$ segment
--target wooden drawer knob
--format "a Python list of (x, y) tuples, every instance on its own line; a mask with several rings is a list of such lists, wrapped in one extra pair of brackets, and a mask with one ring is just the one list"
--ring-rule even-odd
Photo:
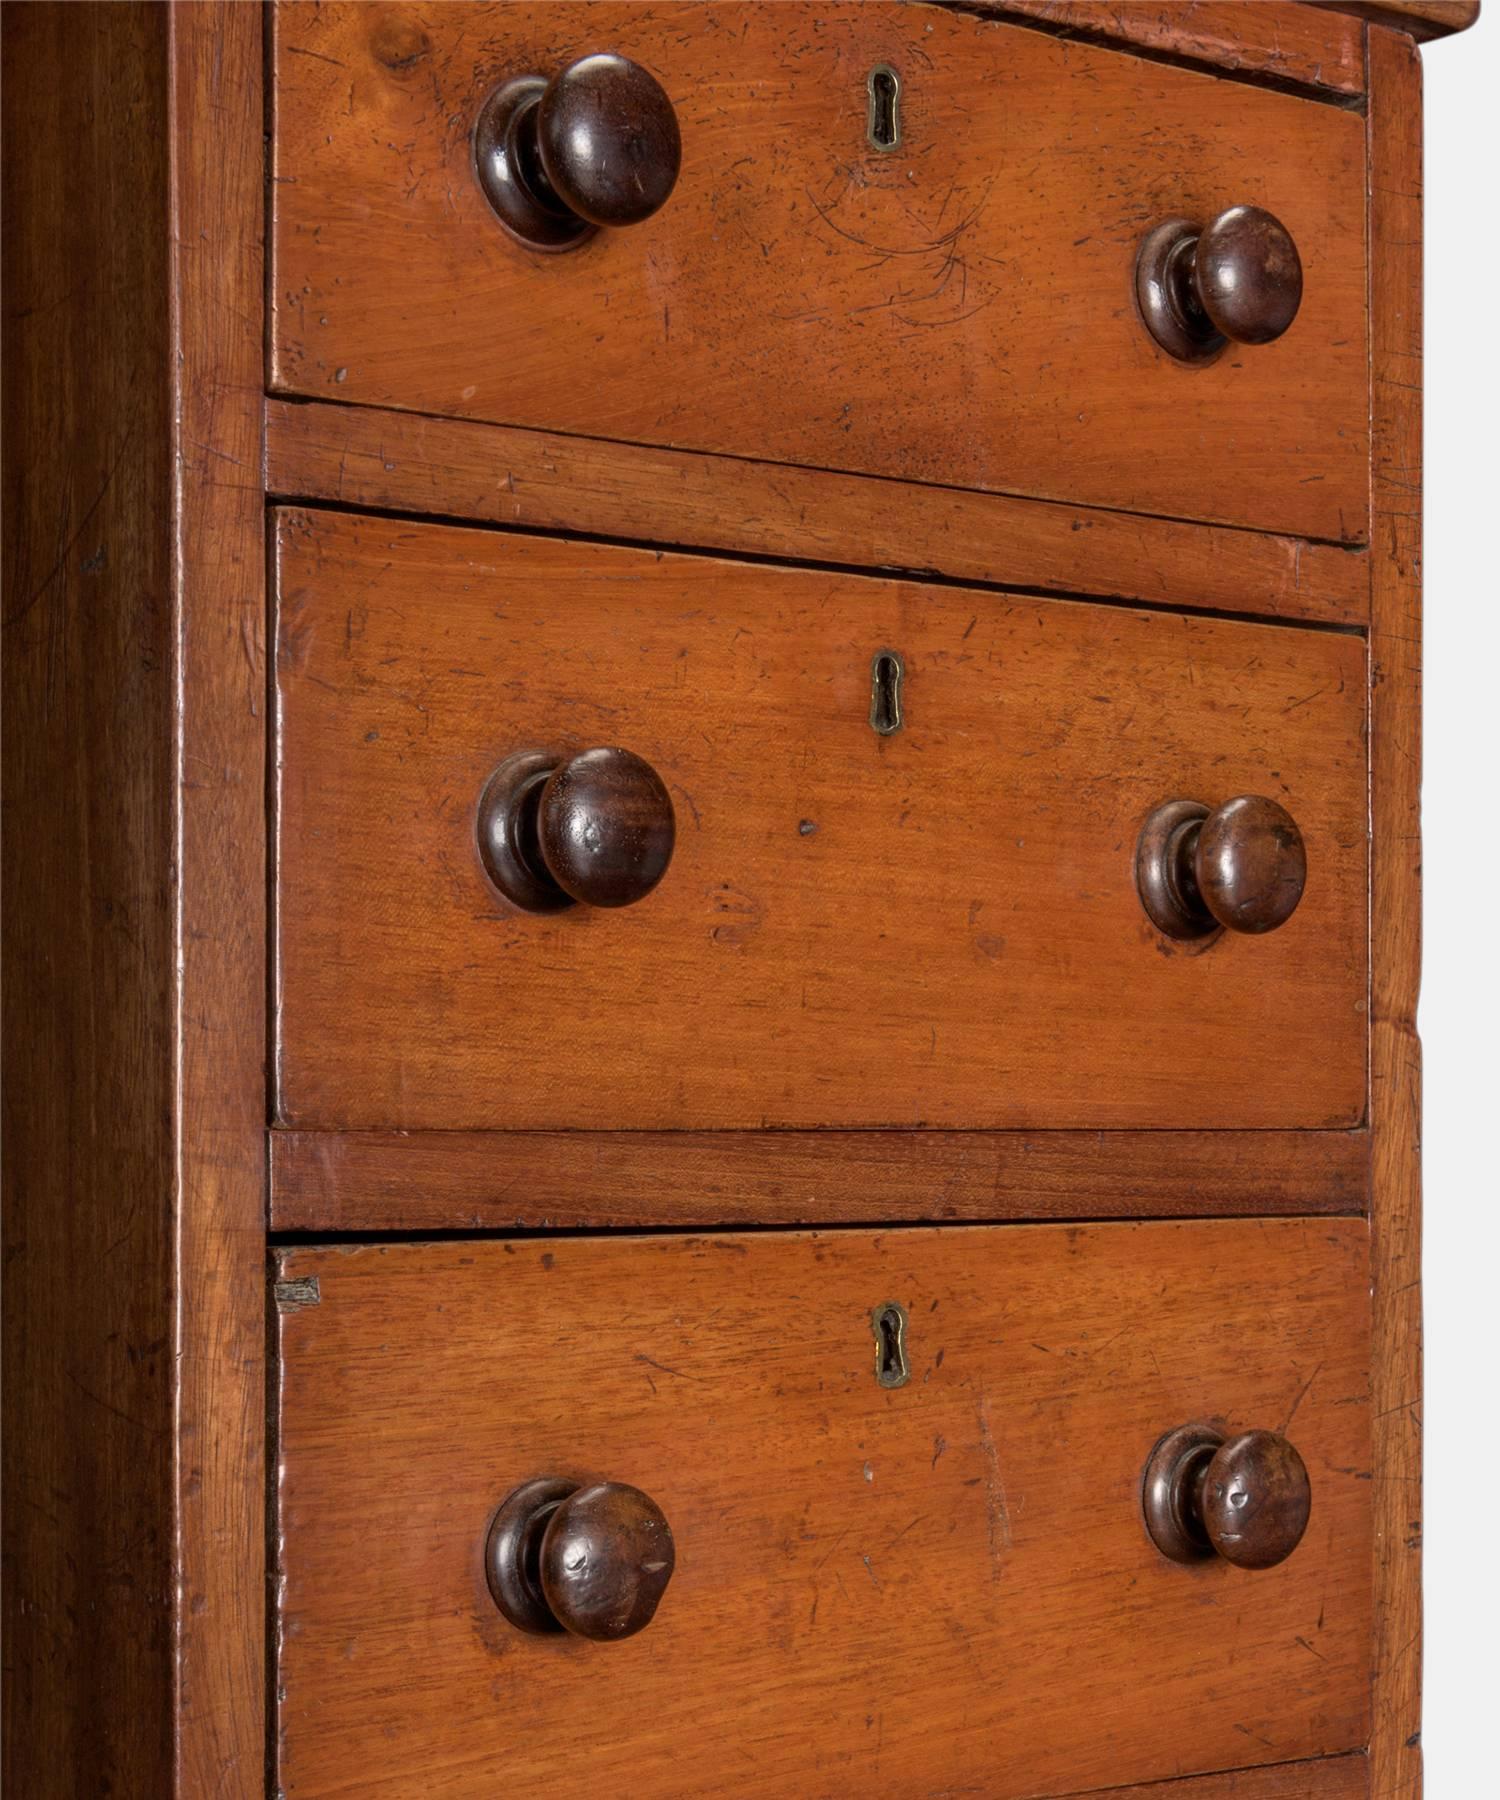
[(620, 748), (595, 748), (565, 758), (540, 750), (517, 752), (506, 758), (489, 777), (478, 804), (477, 835), (482, 861), (492, 882), (516, 907), (535, 912), (559, 911), (578, 903), (613, 909), (638, 902), (656, 886), (668, 867), (675, 842), (675, 815), (667, 789), (654, 769), (640, 757)]
[(539, 1634), (563, 1631), (588, 1639), (606, 1642), (630, 1637), (650, 1624), (673, 1573), (675, 1552), (670, 1526), (656, 1503), (634, 1486), (607, 1482), (588, 1485), (544, 1476), (517, 1487), (502, 1504), (491, 1523), (486, 1545), (486, 1573), (491, 1594), (504, 1616), (521, 1630)]
[(1285, 1561), (1299, 1545), (1309, 1520), (1311, 1501), (1309, 1476), (1299, 1453), (1283, 1436), (1258, 1429), (1230, 1438), (1212, 1426), (1189, 1423), (1167, 1434), (1154, 1448), (1145, 1470), (1143, 1500), (1147, 1530), (1162, 1554), (1178, 1562), (1193, 1562), (1216, 1555), (1243, 1569), (1264, 1569)]
[(646, 220), (663, 206), (674, 188), (681, 165), (681, 139), (676, 113), (665, 91), (647, 70), (614, 53), (599, 53), (575, 61), (549, 79), (532, 74), (511, 78), (491, 93), (480, 112), (473, 137), (478, 181), (503, 225), (524, 244), (539, 250), (566, 250), (583, 243), (597, 228), (626, 226)]
[(1239, 796), (1212, 810), (1200, 802), (1173, 801), (1155, 809), (1146, 822), (1137, 846), (1137, 885), (1147, 914), (1162, 933), (1180, 939), (1200, 938), (1221, 928), (1259, 935), (1279, 927), (1293, 914), (1303, 894), (1306, 877), (1306, 850), (1296, 821), (1277, 803), (1261, 796)]
[(1217, 357), (1229, 341), (1258, 346), (1283, 336), (1295, 318), (1302, 298), (1302, 267), (1291, 233), (1271, 214), (1253, 206), (1235, 206), (1219, 214), (1203, 228), (1178, 217), (1159, 224), (1142, 241), (1136, 264), (1136, 297), (1145, 324), (1158, 343), (1174, 357), (1185, 362), (1205, 362)]

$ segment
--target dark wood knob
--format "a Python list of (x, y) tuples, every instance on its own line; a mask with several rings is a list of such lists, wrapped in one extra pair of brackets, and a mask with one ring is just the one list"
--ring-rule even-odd
[(1200, 938), (1223, 928), (1246, 934), (1263, 934), (1287, 922), (1301, 900), (1306, 880), (1306, 852), (1299, 828), (1284, 807), (1262, 796), (1239, 796), (1212, 810), (1200, 802), (1171, 801), (1151, 812), (1137, 846), (1137, 885), (1147, 914), (1162, 933), (1178, 939)]
[(1243, 1569), (1265, 1569), (1285, 1561), (1299, 1545), (1310, 1517), (1311, 1493), (1307, 1469), (1293, 1445), (1276, 1433), (1257, 1429), (1231, 1438), (1211, 1425), (1188, 1424), (1168, 1433), (1154, 1448), (1144, 1473), (1143, 1502), (1148, 1532), (1162, 1553), (1177, 1562), (1193, 1562), (1215, 1555)]
[(476, 825), (480, 855), (491, 881), (510, 902), (530, 912), (555, 912), (579, 903), (611, 909), (639, 902), (659, 883), (669, 864), (675, 841), (675, 817), (669, 793), (657, 772), (641, 758), (620, 748), (595, 748), (564, 758), (539, 749), (513, 753), (494, 770), (481, 795)]
[(521, 1630), (538, 1634), (564, 1632), (595, 1641), (614, 1641), (632, 1636), (651, 1622), (676, 1566), (671, 1528), (657, 1504), (634, 1486), (608, 1482), (585, 1485), (556, 1477), (540, 1477), (514, 1489), (494, 1515), (486, 1543), (486, 1573), (491, 1594), (504, 1616)]
[(1296, 245), (1287, 229), (1270, 213), (1252, 206), (1236, 206), (1222, 212), (1202, 227), (1182, 218), (1167, 220), (1150, 231), (1141, 244), (1136, 263), (1136, 296), (1144, 321), (1158, 343), (1179, 361), (1212, 361), (1230, 341), (1256, 346), (1283, 336), (1295, 319), (1302, 297), (1302, 268)]
[(645, 221), (664, 205), (674, 188), (681, 166), (681, 139), (676, 113), (666, 92), (646, 69), (614, 53), (597, 53), (572, 63), (548, 79), (538, 75), (515, 76), (493, 91), (481, 110), (474, 133), (475, 169), (482, 188), (505, 228), (529, 247), (544, 250), (570, 249), (585, 241), (597, 228), (626, 226)]

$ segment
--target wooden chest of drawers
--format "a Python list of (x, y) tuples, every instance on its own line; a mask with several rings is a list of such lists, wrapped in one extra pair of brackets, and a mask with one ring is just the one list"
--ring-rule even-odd
[(6, 11), (7, 1049), (7, 1774), (19, 1792), (253, 1796), (1119, 1795), (1152, 1800), (1334, 1800), (1419, 1791), (1418, 834), (1420, 75), (1413, 41), (1470, 22), (1467, 5), (887, 3), (417, 4), (36, 6)]

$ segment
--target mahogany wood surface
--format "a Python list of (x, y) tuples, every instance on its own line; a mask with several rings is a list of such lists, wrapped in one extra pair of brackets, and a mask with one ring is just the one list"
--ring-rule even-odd
[[(560, 3), (418, 10), (346, 4), (276, 9), (271, 380), (281, 392), (1245, 525), (1337, 541), (1363, 541), (1368, 527), (1363, 121), (1341, 108), (942, 8), (791, 0), (772, 6), (586, 6)], [(666, 86), (681, 123), (684, 168), (672, 198), (657, 217), (559, 256), (526, 251), (496, 221), (471, 171), (470, 128), (487, 93), (504, 77), (548, 70), (600, 46), (640, 62)], [(1302, 249), (1307, 295), (1285, 338), (1185, 370), (1155, 345), (1136, 316), (1130, 275), (1139, 238), (1163, 217), (1207, 218), (1239, 202), (1267, 207)], [(866, 76), (881, 62), (904, 70), (904, 140), (893, 154), (867, 145)]]
[(1364, 1212), (1368, 1196), (1369, 1142), (1365, 1131), (1281, 1132), (716, 1132), (280, 1132), (271, 1137), (271, 1222), (277, 1231), (433, 1231), (918, 1221)]
[(1365, 92), (1364, 36), (1356, 19), (1276, 0), (1140, 0), (1068, 0), (954, 0), (1084, 40), (1129, 44), (1157, 55), (1206, 64), (1227, 75), (1355, 97)]
[(1375, 1617), (1371, 1791), (1382, 1800), (1421, 1800), (1422, 1523), (1421, 1048), (1415, 1026), (1421, 962), (1421, 814), (1422, 126), (1420, 58), (1409, 37), (1371, 27), (1370, 236), (1376, 250), (1371, 300), (1374, 411), (1373, 504), (1377, 524), (1371, 641), (1372, 905), (1371, 1063), (1373, 1312), (1372, 1389), (1374, 1397)]
[(1343, 625), (1368, 621), (1368, 552), (1262, 533), (822, 471), (365, 408), (271, 398), (266, 409), (268, 490), (282, 498), (329, 501), (366, 508), (826, 563), (933, 573), (968, 581)]
[(5, 1230), (5, 1788), (19, 1796), (248, 1796), (264, 1793), (265, 1068), (264, 531), (261, 489), (261, 29), (253, 7), (114, 5), (5, 9)]
[(167, 187), (165, 15), (147, 5), (7, 7), (4, 18), (4, 792), (4, 1787), (9, 1794), (71, 1795), (70, 1767), (90, 1771), (99, 1791), (167, 1793), (172, 1757), (171, 1215), (173, 1135), (164, 1105), (171, 1079), (171, 634), (169, 539), (143, 525), (171, 507), (169, 345), (163, 246), (140, 215)]
[[(981, 1791), (1002, 1800), (1339, 1752), (1364, 1743), (1369, 1703), (1368, 1262), (1361, 1220), (1235, 1222), (433, 1245), (282, 1252), (280, 1324), (278, 1778), (287, 1795), (702, 1793), (785, 1795)], [(677, 1567), (651, 1626), (625, 1644), (522, 1634), (496, 1611), (485, 1580), (489, 1518), (513, 1487), (542, 1474), (627, 1482), (645, 1489), (671, 1522)], [(1292, 1431), (1307, 1463), (1313, 1498), (1307, 1537), (1278, 1569), (1171, 1564), (1149, 1542), (1141, 1511), (1141, 1472), (1154, 1442), (1185, 1417)], [(894, 1300), (906, 1308), (908, 1382), (880, 1384), (871, 1312)]]
[[(955, 590), (290, 509), (277, 515), (278, 1119), (305, 1128), (1124, 1127), (1349, 1127), (1365, 1112), (1365, 647), (1355, 636)], [(629, 909), (517, 914), (483, 876), (474, 813), (491, 768), (513, 748), (626, 743), (664, 777), (679, 819), (671, 867), (653, 894)], [(1310, 873), (1298, 913), (1273, 935), (1175, 946), (1150, 927), (1135, 889), (1135, 844), (1144, 816), (1167, 795), (1279, 795), (1301, 823)], [(905, 726), (883, 738), (869, 728), (871, 659), (886, 647), (905, 657)]]

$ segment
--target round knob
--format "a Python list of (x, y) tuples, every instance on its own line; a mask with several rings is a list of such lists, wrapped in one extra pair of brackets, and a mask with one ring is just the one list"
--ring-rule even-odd
[(599, 52), (576, 61), (546, 80), (538, 74), (510, 78), (492, 93), (482, 107), (474, 133), (475, 167), (481, 186), (503, 225), (524, 244), (542, 250), (570, 249), (586, 240), (598, 228), (632, 225), (651, 217), (669, 199), (681, 167), (681, 138), (675, 110), (665, 91), (647, 70), (619, 55)]
[(1203, 363), (1216, 357), (1230, 340), (1249, 345), (1267, 344), (1284, 334), (1295, 319), (1302, 297), (1302, 268), (1296, 245), (1287, 229), (1272, 214), (1253, 206), (1235, 206), (1221, 213), (1202, 228), (1182, 218), (1166, 220), (1146, 235), (1138, 253), (1135, 276), (1138, 305), (1151, 335), (1176, 359)]
[(675, 816), (667, 788), (651, 765), (625, 749), (593, 748), (564, 759), (540, 749), (513, 753), (494, 770), (481, 795), (476, 823), (480, 855), (491, 882), (514, 905), (531, 912), (556, 912), (580, 902), (609, 909), (639, 902), (657, 885), (669, 865), (675, 841)]
[(488, 1533), (485, 1556), (488, 1585), (499, 1610), (518, 1629), (538, 1634), (562, 1631), (597, 1642), (629, 1638), (651, 1622), (676, 1566), (670, 1525), (655, 1502), (634, 1486), (608, 1482), (586, 1485), (554, 1477), (540, 1477), (514, 1489), (495, 1514)]
[(1265, 1569), (1287, 1560), (1305, 1534), (1311, 1507), (1310, 1480), (1300, 1455), (1286, 1439), (1270, 1431), (1254, 1430), (1231, 1438), (1209, 1425), (1188, 1424), (1168, 1433), (1153, 1450), (1144, 1474), (1143, 1503), (1148, 1533), (1162, 1553), (1176, 1562), (1193, 1562), (1215, 1555), (1243, 1569)]
[(1147, 914), (1162, 933), (1178, 939), (1200, 938), (1223, 928), (1246, 934), (1263, 934), (1287, 922), (1301, 900), (1306, 880), (1306, 852), (1300, 831), (1290, 814), (1276, 802), (1262, 796), (1239, 796), (1212, 810), (1197, 801), (1172, 801), (1152, 811), (1138, 840), (1136, 868), (1138, 889)]

